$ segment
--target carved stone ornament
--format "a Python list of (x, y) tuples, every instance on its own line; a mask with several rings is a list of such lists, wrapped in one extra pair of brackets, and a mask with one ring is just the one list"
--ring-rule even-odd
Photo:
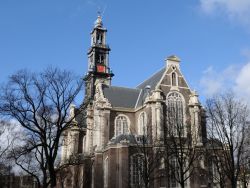
[(98, 83), (96, 86), (95, 102), (95, 106), (96, 108), (109, 109), (111, 108), (111, 105), (107, 98), (105, 98), (103, 92), (102, 87), (102, 83)]
[(161, 94), (162, 92), (162, 90), (158, 89), (156, 89), (150, 92), (153, 94), (149, 95), (145, 100), (147, 104), (148, 101), (149, 103), (152, 102), (162, 102), (163, 100), (163, 98)]
[(198, 97), (199, 96), (196, 91), (192, 91), (191, 96), (190, 94), (189, 105), (193, 106), (194, 105), (200, 106), (200, 103)]

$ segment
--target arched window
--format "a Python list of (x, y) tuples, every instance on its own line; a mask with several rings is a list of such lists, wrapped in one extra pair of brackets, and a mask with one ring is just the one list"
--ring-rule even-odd
[(97, 36), (97, 44), (102, 44), (102, 35), (98, 33)]
[(138, 134), (141, 135), (147, 135), (147, 117), (145, 112), (143, 112), (139, 115), (138, 124)]
[(144, 160), (144, 156), (141, 154), (136, 154), (131, 156), (130, 166), (131, 174), (131, 186), (132, 188), (143, 187), (145, 186), (143, 178), (144, 170), (144, 162), (147, 162), (145, 161)]
[(160, 160), (159, 170), (160, 169), (165, 169), (165, 159), (162, 157)]
[(99, 54), (97, 61), (97, 63), (102, 64), (104, 64), (104, 55), (103, 54)]
[(128, 122), (128, 118), (126, 116), (122, 115), (121, 115), (117, 117), (115, 121), (115, 135), (117, 136), (123, 134), (127, 134), (129, 133)]
[(174, 71), (172, 74), (172, 86), (177, 86), (177, 80), (176, 73)]
[(183, 100), (180, 94), (176, 92), (173, 92), (168, 95), (166, 103), (167, 106), (166, 111), (166, 119), (168, 127), (168, 134), (174, 136), (183, 136), (185, 135), (184, 122), (184, 105)]

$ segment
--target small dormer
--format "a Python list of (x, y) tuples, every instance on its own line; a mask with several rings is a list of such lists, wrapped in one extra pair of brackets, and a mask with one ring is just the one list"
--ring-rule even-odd
[(170, 75), (169, 74), (171, 89), (172, 89), (176, 90), (179, 85), (179, 78), (178, 80), (179, 76), (180, 60), (176, 55), (173, 55), (166, 58), (165, 62), (166, 60), (166, 68), (168, 71)]

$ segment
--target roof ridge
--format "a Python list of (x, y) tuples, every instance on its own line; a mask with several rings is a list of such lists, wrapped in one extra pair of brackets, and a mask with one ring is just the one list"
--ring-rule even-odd
[(142, 91), (142, 89), (140, 89), (140, 93), (139, 94), (134, 108), (136, 108), (138, 104)]

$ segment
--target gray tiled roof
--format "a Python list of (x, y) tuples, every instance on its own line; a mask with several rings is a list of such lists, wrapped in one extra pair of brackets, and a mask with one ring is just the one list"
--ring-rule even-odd
[(148, 79), (146, 80), (136, 87), (136, 88), (140, 89), (144, 89), (146, 86), (150, 86), (152, 91), (154, 89), (155, 89), (156, 86), (158, 82), (159, 82), (163, 75), (166, 69), (164, 68), (161, 69), (161, 70), (157, 72), (152, 76)]
[(113, 107), (119, 107), (130, 108), (134, 108), (136, 104), (138, 97), (140, 93), (140, 89), (125, 88), (123, 87), (111, 86), (103, 85), (103, 91), (105, 98), (107, 98)]
[[(151, 91), (152, 90), (154, 90), (156, 86), (159, 82), (163, 75), (165, 71), (165, 68), (162, 68), (162, 69), (153, 75), (153, 76), (146, 80), (142, 83), (135, 88), (137, 88), (142, 90), (142, 91), (139, 97), (136, 107), (142, 106), (143, 104), (143, 102), (147, 96), (147, 93)], [(146, 90), (145, 88), (148, 86), (150, 86), (150, 89)]]
[[(142, 106), (143, 102), (148, 94), (145, 92), (149, 92), (150, 90), (154, 90), (156, 86), (162, 77), (165, 71), (165, 67), (148, 79), (135, 88), (127, 88), (123, 87), (111, 86), (103, 85), (103, 90), (105, 98), (107, 98), (113, 107), (135, 108)], [(145, 91), (146, 86), (150, 86), (150, 89), (146, 91), (146, 89)]]

